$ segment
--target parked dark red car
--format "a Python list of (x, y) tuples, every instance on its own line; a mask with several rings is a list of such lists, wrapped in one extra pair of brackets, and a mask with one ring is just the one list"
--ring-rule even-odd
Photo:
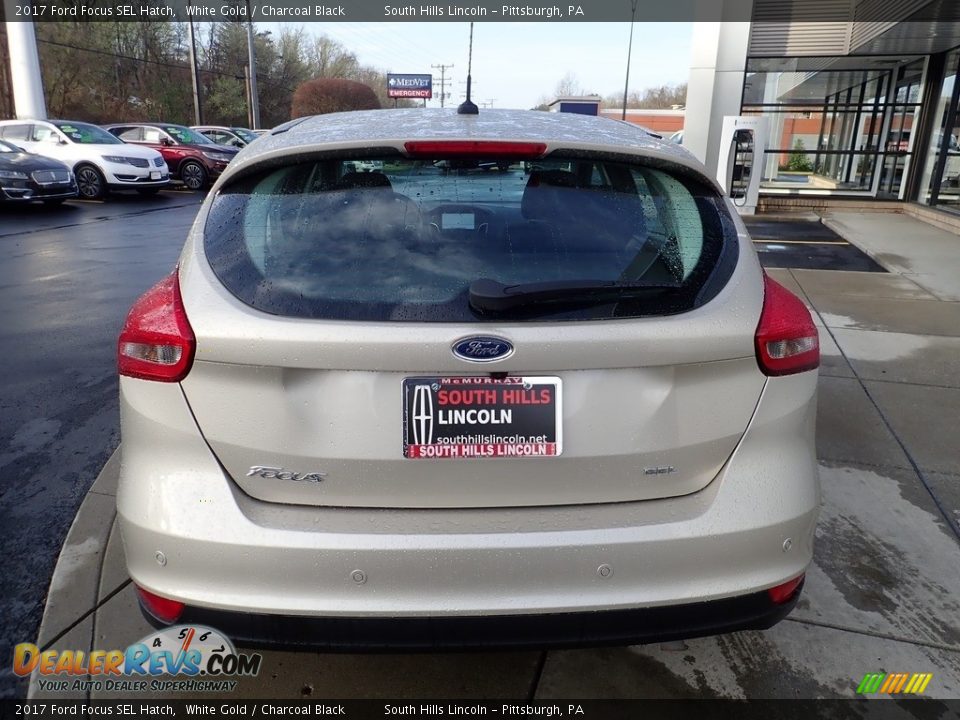
[(167, 123), (127, 123), (104, 126), (106, 130), (128, 143), (148, 146), (159, 151), (165, 160), (173, 178), (179, 180), (190, 190), (201, 190), (213, 182), (222, 172), (237, 153), (237, 149), (216, 144), (201, 133), (185, 126)]

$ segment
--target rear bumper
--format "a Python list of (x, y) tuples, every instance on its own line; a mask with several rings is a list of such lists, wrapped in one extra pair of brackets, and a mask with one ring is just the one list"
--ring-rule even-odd
[[(218, 629), (240, 645), (249, 648), (291, 648), (333, 651), (376, 651), (453, 649), (462, 650), (616, 646), (662, 642), (748, 630), (762, 630), (771, 627), (788, 615), (799, 599), (802, 584), (785, 603), (775, 604), (765, 592), (707, 602), (639, 609), (530, 615), (406, 618), (326, 618), (242, 613), (195, 607), (187, 607), (177, 623), (202, 625)], [(141, 604), (141, 610), (149, 622), (159, 628), (166, 627)]]
[[(199, 609), (272, 617), (275, 633), (304, 621), (328, 632), (363, 621), (405, 619), (399, 627), (420, 628), (418, 621), (504, 622), (514, 630), (528, 621), (564, 643), (639, 641), (649, 631), (565, 633), (562, 616), (580, 623), (614, 611), (612, 618), (666, 623), (659, 613), (686, 612), (685, 628), (669, 628), (655, 637), (688, 636), (761, 626), (777, 620), (784, 608), (729, 609), (728, 600), (739, 602), (803, 574), (811, 560), (819, 494), (813, 439), (816, 373), (769, 379), (748, 432), (716, 479), (699, 492), (677, 498), (605, 505), (455, 510), (404, 510), (294, 506), (253, 500), (229, 480), (201, 437), (179, 386), (121, 377), (122, 461), (117, 507), (130, 577), (142, 588)], [(700, 609), (714, 619), (698, 625)], [(228, 613), (219, 623), (233, 623)]]

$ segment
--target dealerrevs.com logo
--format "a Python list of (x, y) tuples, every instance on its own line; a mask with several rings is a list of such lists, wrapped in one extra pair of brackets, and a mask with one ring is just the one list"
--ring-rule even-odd
[(35, 644), (23, 643), (16, 646), (14, 651), (13, 672), (21, 677), (36, 673), (41, 691), (63, 692), (81, 690), (136, 692), (143, 691), (178, 692), (233, 691), (237, 684), (236, 676), (257, 676), (263, 658), (259, 653), (245, 654), (237, 652), (231, 640), (213, 628), (197, 625), (176, 625), (151, 634), (122, 650), (40, 650)]

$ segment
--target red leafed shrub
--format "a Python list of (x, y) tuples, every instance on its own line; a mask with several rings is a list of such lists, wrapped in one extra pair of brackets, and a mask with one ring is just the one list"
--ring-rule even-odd
[(367, 85), (358, 81), (336, 78), (319, 78), (302, 83), (295, 91), (292, 98), (291, 119), (304, 116), (337, 112), (358, 110), (379, 109), (381, 105), (373, 90)]

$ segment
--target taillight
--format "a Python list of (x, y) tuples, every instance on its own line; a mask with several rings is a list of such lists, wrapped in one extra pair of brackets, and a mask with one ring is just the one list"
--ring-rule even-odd
[(184, 309), (179, 288), (178, 273), (175, 269), (172, 274), (163, 279), (136, 301), (128, 314), (118, 342), (118, 368), (121, 375), (137, 378), (165, 382), (178, 382), (186, 376), (191, 366), (195, 350), (195, 338)]
[(185, 604), (181, 602), (162, 597), (154, 594), (138, 586), (134, 585), (140, 601), (147, 612), (160, 621), (166, 624), (171, 624), (175, 622), (179, 619), (185, 608)]
[(767, 590), (768, 596), (774, 604), (781, 605), (793, 599), (800, 590), (806, 575), (802, 574), (801, 575), (787, 582)]
[(439, 156), (469, 156), (515, 158), (539, 158), (546, 152), (546, 144), (533, 142), (488, 141), (442, 140), (440, 141), (410, 141), (405, 143), (405, 149), (408, 154), (415, 157), (420, 156), (432, 157)]
[(762, 314), (755, 335), (756, 354), (760, 368), (767, 376), (779, 376), (797, 373), (817, 368), (820, 360), (818, 332), (809, 312), (801, 300), (777, 282), (764, 274), (764, 298)]

